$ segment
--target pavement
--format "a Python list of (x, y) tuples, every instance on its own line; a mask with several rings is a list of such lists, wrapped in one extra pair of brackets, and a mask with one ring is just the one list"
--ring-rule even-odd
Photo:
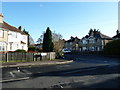
[(24, 66), (33, 66), (46, 65), (52, 65), (61, 64), (65, 64), (73, 62), (73, 60), (67, 60), (55, 59), (57, 60), (52, 60), (48, 61), (48, 60), (39, 61), (25, 62), (12, 62), (2, 63), (0, 64), (0, 68), (9, 67), (16, 67), (21, 66), (19, 67)]

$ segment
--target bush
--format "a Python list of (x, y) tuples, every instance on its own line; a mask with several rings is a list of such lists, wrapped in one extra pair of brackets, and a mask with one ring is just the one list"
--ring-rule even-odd
[(56, 53), (56, 58), (60, 58), (64, 55), (63, 54), (62, 50), (58, 51)]
[(36, 51), (36, 47), (32, 46), (28, 48), (28, 51)]
[(14, 52), (25, 52), (27, 51), (22, 49), (18, 49)]
[(120, 40), (114, 40), (110, 42), (106, 44), (106, 45), (103, 50), (103, 53), (106, 55), (120, 55)]

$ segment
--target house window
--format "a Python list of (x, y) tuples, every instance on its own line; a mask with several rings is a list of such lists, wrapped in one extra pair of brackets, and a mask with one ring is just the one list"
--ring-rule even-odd
[(6, 49), (6, 44), (4, 42), (0, 42), (0, 51), (5, 51)]
[(16, 39), (17, 37), (17, 32), (16, 34)]
[(68, 44), (69, 43), (65, 43), (67, 47)]
[(70, 45), (72, 45), (72, 42), (70, 42)]
[(83, 44), (87, 44), (87, 41), (85, 40), (82, 41)]
[(90, 43), (94, 43), (94, 39), (90, 39), (89, 42)]
[(12, 50), (12, 42), (10, 42), (10, 50)]
[(17, 45), (17, 50), (18, 48), (18, 43)]
[(0, 37), (3, 37), (4, 35), (4, 31), (2, 30), (0, 30)]
[(24, 46), (22, 46), (22, 49), (24, 49)]

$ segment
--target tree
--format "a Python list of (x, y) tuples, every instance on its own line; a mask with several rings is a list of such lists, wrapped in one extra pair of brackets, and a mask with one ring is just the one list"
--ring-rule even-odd
[(52, 37), (52, 33), (49, 27), (47, 27), (45, 34), (44, 32), (43, 45), (43, 52), (52, 52), (53, 50), (54, 44), (53, 46)]
[(62, 39), (62, 35), (58, 33), (56, 33), (55, 30), (52, 34), (53, 41), (54, 47), (54, 51), (58, 52), (60, 49), (61, 51), (64, 46), (65, 40)]
[(40, 36), (37, 41), (38, 45), (39, 44), (43, 43), (43, 35), (40, 35)]
[(62, 40), (62, 35), (58, 33), (56, 33), (55, 30), (52, 34), (52, 38), (53, 42), (57, 41)]
[(63, 49), (65, 41), (64, 39), (60, 39), (62, 40), (55, 41), (53, 42), (54, 46), (54, 51), (58, 52), (59, 51)]

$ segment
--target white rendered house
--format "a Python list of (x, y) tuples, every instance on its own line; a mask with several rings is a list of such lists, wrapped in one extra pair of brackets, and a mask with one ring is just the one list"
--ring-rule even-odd
[(13, 26), (12, 26), (5, 22), (3, 20), (3, 16), (1, 14), (0, 17), (1, 18), (2, 18), (0, 22), (1, 22), (0, 29), (2, 30), (6, 30), (7, 32), (6, 39), (7, 37), (7, 51), (14, 51), (18, 49), (23, 49), (27, 51), (28, 49), (28, 35), (23, 32), (22, 33), (22, 28), (19, 28), (19, 29)]

